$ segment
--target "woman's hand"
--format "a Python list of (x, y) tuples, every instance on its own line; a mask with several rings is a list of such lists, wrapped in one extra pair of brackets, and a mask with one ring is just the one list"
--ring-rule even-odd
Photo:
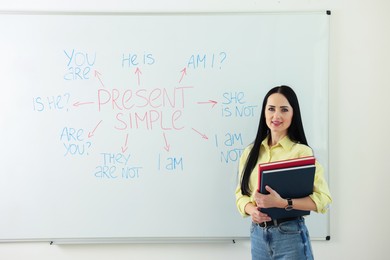
[(269, 221), (271, 221), (271, 219), (267, 214), (260, 212), (258, 207), (257, 207), (251, 203), (248, 203), (245, 208), (245, 211), (251, 216), (252, 220), (252, 222), (257, 223), (261, 223)]
[(255, 193), (254, 198), (256, 205), (251, 204), (253, 203), (248, 203), (245, 208), (245, 210), (251, 217), (253, 222), (256, 223), (260, 223), (269, 221), (273, 220), (266, 214), (261, 212), (259, 208), (269, 208), (273, 207), (284, 208), (287, 204), (286, 200), (282, 198), (279, 194), (270, 187), (266, 185), (266, 190), (271, 194), (265, 195), (258, 192)]
[(258, 192), (255, 193), (254, 198), (258, 208), (270, 208), (274, 207), (279, 208), (284, 208), (287, 204), (286, 200), (282, 198), (281, 197), (277, 192), (270, 187), (266, 185), (266, 190), (271, 194), (265, 195)]

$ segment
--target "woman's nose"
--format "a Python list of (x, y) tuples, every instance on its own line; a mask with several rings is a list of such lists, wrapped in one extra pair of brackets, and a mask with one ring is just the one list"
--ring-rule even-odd
[(280, 118), (281, 116), (281, 115), (280, 111), (275, 111), (274, 116), (274, 118)]

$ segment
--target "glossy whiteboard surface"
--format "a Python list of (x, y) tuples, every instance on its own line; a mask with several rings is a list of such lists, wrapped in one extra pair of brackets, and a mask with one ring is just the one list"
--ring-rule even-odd
[[(328, 15), (324, 12), (311, 13), (141, 14), (41, 13), (0, 13), (1, 33), (0, 50), (1, 91), (0, 114), (1, 161), (0, 182), (0, 240), (86, 240), (91, 239), (178, 240), (237, 239), (249, 236), (249, 218), (243, 219), (236, 210), (234, 191), (237, 184), (238, 159), (244, 147), (253, 141), (257, 129), (261, 103), (266, 92), (274, 86), (284, 84), (294, 87), (299, 97), (306, 134), (317, 158), (328, 170)], [(329, 234), (328, 215), (312, 214), (307, 220), (313, 238), (325, 239)]]

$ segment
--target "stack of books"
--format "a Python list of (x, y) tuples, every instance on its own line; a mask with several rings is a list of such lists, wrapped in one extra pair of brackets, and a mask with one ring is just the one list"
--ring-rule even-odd
[[(258, 173), (259, 173), (258, 184), (258, 192), (265, 194), (270, 194), (266, 191), (265, 186), (269, 186), (279, 194), (283, 199), (292, 198), (290, 199), (306, 197), (312, 194), (315, 174), (315, 156), (309, 156), (293, 159), (259, 164)], [(311, 214), (310, 211), (296, 210), (295, 209), (288, 211), (283, 208), (259, 208), (260, 211), (269, 215), (273, 219), (297, 217)]]

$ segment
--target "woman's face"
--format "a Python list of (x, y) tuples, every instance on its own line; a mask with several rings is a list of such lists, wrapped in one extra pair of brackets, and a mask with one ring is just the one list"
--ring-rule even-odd
[(266, 123), (271, 132), (271, 133), (279, 135), (287, 135), (288, 128), (290, 127), (293, 115), (293, 109), (289, 103), (285, 96), (279, 93), (274, 93), (268, 97), (266, 106), (265, 111), (265, 115)]

